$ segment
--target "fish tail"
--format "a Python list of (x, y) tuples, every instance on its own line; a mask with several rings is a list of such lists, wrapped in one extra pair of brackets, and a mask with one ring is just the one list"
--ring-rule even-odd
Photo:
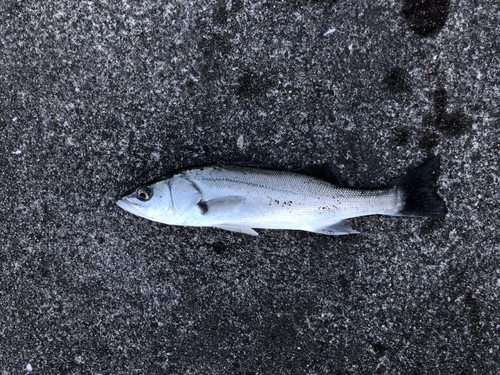
[(435, 193), (436, 182), (440, 172), (440, 159), (438, 155), (425, 160), (421, 165), (407, 173), (406, 175), (392, 182), (390, 186), (396, 188), (402, 197), (401, 209), (398, 211), (397, 216), (429, 217), (430, 218), (443, 217), (446, 213), (446, 203)]

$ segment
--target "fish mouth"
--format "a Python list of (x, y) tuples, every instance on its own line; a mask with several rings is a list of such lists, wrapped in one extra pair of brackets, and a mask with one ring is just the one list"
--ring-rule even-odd
[(127, 199), (127, 197), (123, 197), (125, 198), (120, 199), (115, 202), (115, 204), (127, 212), (140, 217), (151, 220), (154, 220), (151, 215), (148, 214), (147, 209), (145, 212), (144, 208), (139, 206), (132, 202)]
[(126, 197), (122, 197), (122, 198), (118, 200), (115, 202), (117, 206), (128, 212), (135, 213), (135, 207)]

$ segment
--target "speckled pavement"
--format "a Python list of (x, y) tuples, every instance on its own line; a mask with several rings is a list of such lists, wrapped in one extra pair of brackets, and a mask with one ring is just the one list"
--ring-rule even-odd
[[(281, 1), (146, 1), (1, 0), (0, 13), (0, 374), (10, 374), (443, 374), (500, 374), (500, 234), (498, 193), (500, 149), (500, 4), (497, 0)], [(352, 221), (359, 235), (332, 237), (303, 232), (259, 230), (259, 238), (208, 228), (187, 228), (162, 225), (133, 216), (114, 205), (117, 195), (175, 168), (197, 164), (248, 160), (265, 162), (288, 168), (329, 161), (336, 164), (349, 187), (377, 187), (392, 181), (429, 156), (441, 155), (441, 174), (437, 189), (447, 204), (449, 214), (442, 219), (367, 217)]]

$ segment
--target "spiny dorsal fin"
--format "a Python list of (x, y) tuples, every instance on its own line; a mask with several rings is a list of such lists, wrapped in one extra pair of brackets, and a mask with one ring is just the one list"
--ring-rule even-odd
[(315, 164), (292, 170), (295, 172), (305, 174), (328, 182), (338, 186), (343, 186), (344, 184), (341, 178), (338, 168), (334, 164), (330, 163), (325, 163), (321, 164)]
[[(299, 168), (293, 169), (292, 168), (292, 172), (308, 175), (328, 182), (338, 186), (345, 186), (341, 178), (338, 168), (334, 164), (330, 163), (325, 163), (323, 164), (314, 164)], [(250, 162), (233, 162), (232, 165), (237, 165), (243, 167), (249, 167), (268, 170), (280, 170), (275, 165), (262, 163), (249, 161)]]
[(231, 164), (243, 167), (249, 167), (261, 169), (272, 170), (277, 170), (279, 169), (275, 166), (271, 164), (249, 161), (242, 161), (238, 162), (232, 162)]

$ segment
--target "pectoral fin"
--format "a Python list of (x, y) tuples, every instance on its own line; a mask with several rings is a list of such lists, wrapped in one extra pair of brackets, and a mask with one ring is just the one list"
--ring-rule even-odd
[(359, 234), (360, 232), (353, 230), (351, 226), (350, 220), (346, 219), (338, 222), (332, 225), (312, 231), (315, 233), (318, 233), (328, 235), (340, 235), (355, 234)]
[(254, 236), (258, 236), (258, 233), (251, 228), (247, 226), (233, 225), (225, 224), (219, 224), (221, 225), (216, 225), (212, 226), (214, 227), (230, 231), (242, 233), (247, 234)]
[(207, 201), (201, 201), (197, 204), (203, 216), (204, 215), (215, 215), (224, 212), (232, 211), (238, 208), (245, 202), (246, 198), (239, 196), (230, 196), (226, 197), (218, 198)]

